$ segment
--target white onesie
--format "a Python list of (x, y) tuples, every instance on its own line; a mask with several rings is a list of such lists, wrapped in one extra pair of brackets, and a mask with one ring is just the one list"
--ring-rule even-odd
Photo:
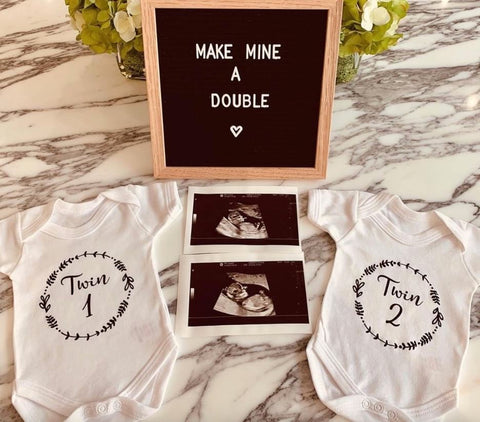
[(337, 248), (330, 280), (324, 298), (318, 327), (307, 348), (307, 355), (317, 393), (324, 404), (337, 413), (353, 421), (423, 421), (435, 419), (456, 406), (458, 375), (469, 337), (469, 312), (473, 294), (479, 284), (480, 270), (480, 230), (472, 225), (446, 216), (436, 211), (416, 212), (408, 208), (397, 196), (346, 191), (312, 190), (309, 199), (309, 219), (335, 239)]
[(177, 355), (177, 349), (172, 332), (168, 311), (162, 295), (151, 256), (153, 236), (180, 212), (181, 208), (175, 182), (137, 186), (131, 185), (108, 190), (92, 201), (75, 204), (58, 199), (52, 203), (20, 212), (0, 222), (0, 271), (11, 277), (14, 294), (14, 338), (15, 378), (12, 399), (14, 406), (25, 421), (52, 422), (64, 420), (127, 421), (144, 419), (160, 407), (168, 379)]

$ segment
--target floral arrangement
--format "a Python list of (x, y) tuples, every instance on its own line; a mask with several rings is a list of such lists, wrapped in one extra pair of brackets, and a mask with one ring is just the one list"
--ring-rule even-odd
[[(65, 0), (71, 19), (72, 26), (80, 32), (76, 38), (96, 53), (117, 53), (120, 61), (120, 69), (125, 76), (141, 77), (144, 73), (143, 43), (140, 0)], [(344, 0), (339, 52), (339, 68), (337, 72), (337, 82), (344, 82), (350, 80), (356, 73), (356, 66), (351, 58), (356, 53), (360, 55), (367, 54), (379, 54), (395, 44), (403, 35), (396, 33), (400, 20), (406, 16), (409, 6), (407, 0)], [(130, 75), (123, 71), (126, 67), (130, 69)]]
[(344, 0), (343, 7), (342, 26), (340, 38), (340, 48), (339, 53), (340, 57), (345, 57), (355, 53), (372, 55), (381, 53), (397, 43), (397, 42), (403, 35), (396, 33), (400, 20), (405, 17), (408, 11), (409, 5), (406, 0), (389, 0), (385, 1), (369, 0)]
[(71, 20), (72, 26), (80, 32), (76, 38), (96, 53), (118, 53), (122, 61), (132, 60), (131, 66), (143, 68), (143, 44), (140, 0), (65, 0)]

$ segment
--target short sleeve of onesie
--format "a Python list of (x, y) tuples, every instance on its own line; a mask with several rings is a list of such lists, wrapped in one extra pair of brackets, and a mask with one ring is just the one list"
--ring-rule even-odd
[(140, 224), (144, 227), (146, 231), (153, 235), (163, 227), (181, 211), (181, 204), (175, 182), (169, 182), (165, 183), (154, 183), (146, 186), (134, 185), (128, 185), (128, 189), (137, 197), (141, 205), (137, 210), (137, 218)]
[(20, 215), (18, 213), (0, 221), (0, 272), (9, 275), (11, 271), (13, 271), (21, 253), (21, 245), (18, 220)]
[(357, 220), (359, 206), (367, 203), (374, 196), (368, 192), (348, 191), (310, 190), (309, 195), (309, 211), (308, 213), (309, 219), (323, 230), (329, 233), (332, 238), (337, 241), (341, 239), (353, 226)]
[(465, 222), (460, 222), (463, 227), (465, 236), (465, 244), (464, 261), (466, 266), (477, 285), (480, 285), (480, 229), (473, 225)]

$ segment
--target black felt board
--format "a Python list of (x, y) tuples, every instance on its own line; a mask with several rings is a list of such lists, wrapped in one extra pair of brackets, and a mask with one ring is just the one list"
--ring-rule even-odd
[[(242, 167), (315, 167), (320, 102), (328, 10), (281, 10), (175, 9), (157, 8), (156, 13), (157, 39), (166, 166)], [(211, 108), (211, 93), (226, 94), (269, 94), (268, 100), (269, 108)], [(232, 44), (232, 60), (196, 59), (196, 45), (205, 43)], [(246, 44), (263, 44), (280, 44), (278, 60), (246, 60), (245, 55)], [(241, 81), (230, 79), (236, 65), (240, 74)], [(231, 126), (243, 128), (236, 138), (232, 132)]]

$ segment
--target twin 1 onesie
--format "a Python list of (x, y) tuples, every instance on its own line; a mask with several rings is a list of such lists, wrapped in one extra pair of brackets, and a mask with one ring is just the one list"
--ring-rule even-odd
[(470, 224), (450, 218), (436, 211), (416, 212), (407, 207), (397, 196), (384, 193), (375, 195), (363, 192), (311, 190), (309, 204), (309, 217), (313, 223), (329, 233), (336, 243), (336, 253), (330, 280), (324, 298), (318, 327), (307, 348), (307, 355), (317, 393), (326, 406), (350, 420), (366, 422), (373, 421), (425, 421), (437, 418), (456, 406), (458, 375), (469, 337), (469, 312), (473, 294), (480, 282), (480, 229)]
[(162, 295), (151, 256), (153, 236), (179, 213), (181, 209), (175, 182), (138, 186), (131, 185), (108, 190), (92, 201), (76, 204), (57, 200), (50, 204), (23, 211), (0, 221), (0, 271), (11, 277), (14, 295), (14, 340), (15, 378), (12, 400), (15, 407), (25, 421), (52, 422), (64, 420), (127, 421), (144, 419), (157, 410), (161, 404), (168, 379), (177, 355), (177, 351), (166, 305)]

